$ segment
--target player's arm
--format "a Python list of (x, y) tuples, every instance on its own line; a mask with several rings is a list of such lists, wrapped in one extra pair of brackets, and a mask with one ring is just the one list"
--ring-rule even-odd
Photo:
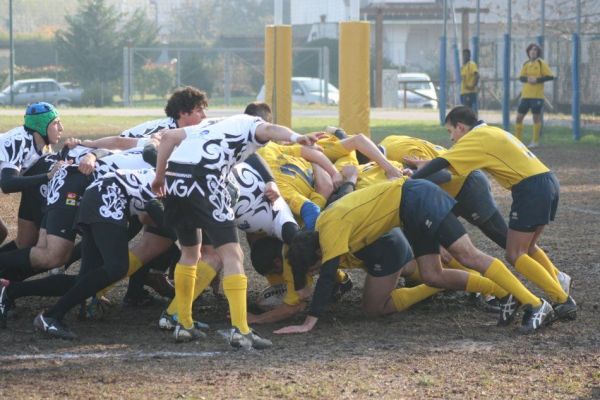
[(306, 308), (306, 302), (300, 302), (295, 305), (290, 305), (283, 303), (274, 309), (261, 314), (256, 315), (248, 313), (248, 324), (263, 324), (272, 323), (284, 320), (290, 318), (295, 315), (302, 311)]
[(115, 136), (111, 136), (93, 140), (86, 140), (82, 141), (81, 145), (92, 148), (103, 148), (113, 150), (125, 150), (130, 149), (136, 147), (140, 147), (146, 144), (147, 140), (146, 138), (136, 138)]
[(284, 126), (266, 123), (258, 125), (255, 133), (256, 137), (260, 142), (265, 143), (271, 140), (276, 141), (284, 141), (302, 144), (305, 145), (313, 145), (318, 139), (320, 133), (314, 133), (305, 135), (301, 135)]
[(402, 176), (402, 171), (397, 168), (392, 164), (387, 159), (370, 139), (362, 133), (359, 133), (341, 141), (342, 145), (349, 151), (356, 150), (363, 154), (372, 161), (376, 162), (385, 172), (388, 178), (397, 178)]
[(160, 144), (158, 148), (156, 167), (156, 175), (154, 180), (152, 183), (152, 190), (159, 196), (165, 196), (164, 185), (167, 161), (175, 148), (177, 146), (186, 138), (187, 135), (184, 128), (178, 128), (167, 131), (162, 135)]
[(0, 175), (0, 188), (2, 192), (7, 194), (10, 193), (20, 192), (28, 188), (42, 185), (48, 182), (54, 175), (65, 163), (63, 160), (55, 163), (49, 172), (36, 175), (24, 176), (19, 175), (19, 170), (7, 167), (3, 168)]
[(308, 313), (307, 317), (302, 325), (292, 325), (273, 332), (279, 334), (304, 333), (308, 332), (313, 329), (320, 317), (331, 300), (332, 294), (336, 284), (336, 279), (337, 269), (339, 265), (339, 256), (327, 261), (321, 266), (315, 290)]
[(472, 87), (470, 88), (473, 89), (477, 86), (479, 82), (480, 76), (477, 70), (476, 72), (475, 70), (474, 75), (474, 82)]
[(331, 177), (335, 188), (340, 185), (343, 179), (342, 177), (333, 164), (323, 153), (324, 152), (319, 151), (314, 148), (306, 146), (302, 146), (301, 151), (301, 157), (312, 163), (314, 163), (318, 165), (325, 170)]
[(449, 162), (445, 158), (437, 157), (432, 160), (428, 163), (423, 166), (414, 173), (411, 177), (413, 179), (426, 179), (435, 173), (444, 169), (450, 166)]

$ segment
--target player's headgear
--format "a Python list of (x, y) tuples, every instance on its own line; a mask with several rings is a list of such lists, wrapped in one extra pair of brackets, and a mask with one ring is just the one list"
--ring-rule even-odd
[(44, 102), (31, 103), (27, 108), (24, 119), (24, 126), (29, 129), (38, 132), (42, 137), (47, 138), (47, 128), (52, 121), (58, 117), (58, 112), (52, 104)]

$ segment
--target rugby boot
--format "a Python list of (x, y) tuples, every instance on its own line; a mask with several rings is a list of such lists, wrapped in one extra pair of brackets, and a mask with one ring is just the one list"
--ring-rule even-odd
[(497, 325), (500, 326), (507, 326), (511, 324), (515, 317), (517, 312), (520, 305), (519, 301), (511, 294), (510, 294), (499, 300), (500, 316)]
[(541, 299), (542, 303), (539, 307), (534, 307), (531, 305), (526, 305), (520, 329), (520, 332), (526, 334), (532, 333), (553, 321), (554, 317), (554, 312), (552, 306), (545, 299)]
[(238, 349), (248, 350), (253, 349), (260, 350), (269, 348), (272, 346), (272, 342), (270, 340), (260, 337), (256, 332), (252, 330), (247, 334), (245, 335), (240, 332), (238, 328), (232, 328), (229, 339), (229, 343), (233, 348)]

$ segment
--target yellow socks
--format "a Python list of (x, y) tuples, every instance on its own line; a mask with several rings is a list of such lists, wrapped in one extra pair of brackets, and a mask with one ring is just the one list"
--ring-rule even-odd
[(480, 273), (476, 271), (464, 266), (454, 258), (450, 258), (452, 259), (447, 263), (447, 267), (453, 269), (462, 270), (470, 273), (474, 273), (478, 274)]
[(535, 253), (529, 256), (532, 258), (545, 268), (548, 273), (552, 276), (554, 280), (558, 282), (558, 274), (560, 271), (556, 268), (552, 262), (541, 248), (538, 248)]
[(497, 284), (510, 293), (514, 295), (521, 304), (530, 304), (535, 307), (537, 307), (542, 304), (541, 300), (530, 292), (508, 269), (499, 259), (494, 258), (484, 275), (486, 277), (497, 283)]
[(518, 139), (522, 141), (523, 127), (523, 123), (516, 123), (515, 126), (515, 135)]
[(522, 254), (515, 262), (515, 269), (529, 280), (535, 284), (545, 292), (553, 302), (564, 303), (568, 298), (568, 296), (557, 281), (553, 279), (551, 275), (546, 270), (546, 269), (532, 258), (526, 254)]
[(444, 289), (433, 288), (423, 284), (410, 288), (404, 288), (394, 289), (391, 293), (391, 297), (394, 305), (397, 311), (403, 311), (415, 304), (443, 290)]
[(540, 135), (542, 126), (541, 122), (539, 123), (534, 123), (533, 128), (533, 133), (532, 142), (536, 144), (539, 144)]
[[(141, 260), (133, 253), (130, 250), (128, 253), (128, 266), (127, 277), (131, 276), (140, 269), (143, 265)], [(115, 285), (113, 284), (96, 293), (96, 298), (99, 299), (107, 294), (106, 293)]]
[(491, 280), (487, 278), (483, 277), (478, 273), (474, 271), (473, 273), (469, 273), (466, 288), (466, 292), (477, 293), (481, 293), (484, 295), (492, 295), (499, 299), (503, 298), (508, 295), (508, 292)]
[[(212, 281), (216, 275), (216, 272), (210, 265), (203, 261), (199, 261), (196, 267), (196, 275), (194, 288), (192, 300), (192, 303), (199, 297), (206, 288)], [(178, 310), (177, 307), (177, 298), (178, 296), (176, 292), (176, 295), (171, 302), (166, 312), (170, 315), (176, 314)]]
[(189, 329), (193, 327), (192, 310), (193, 297), (196, 278), (196, 265), (186, 265), (179, 263), (177, 263), (174, 275), (175, 281), (176, 300), (178, 320), (179, 322), (184, 328)]
[(230, 313), (232, 326), (238, 328), (242, 334), (248, 334), (250, 331), (247, 321), (247, 277), (242, 274), (235, 274), (233, 275), (228, 275), (223, 278), (223, 286), (224, 292), (229, 304)]

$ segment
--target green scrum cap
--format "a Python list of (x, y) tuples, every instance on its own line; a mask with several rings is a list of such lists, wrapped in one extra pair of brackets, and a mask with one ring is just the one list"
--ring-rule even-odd
[(37, 132), (43, 137), (47, 137), (47, 128), (52, 121), (58, 117), (58, 112), (52, 104), (44, 102), (31, 103), (27, 108), (24, 120), (24, 126), (27, 128)]

